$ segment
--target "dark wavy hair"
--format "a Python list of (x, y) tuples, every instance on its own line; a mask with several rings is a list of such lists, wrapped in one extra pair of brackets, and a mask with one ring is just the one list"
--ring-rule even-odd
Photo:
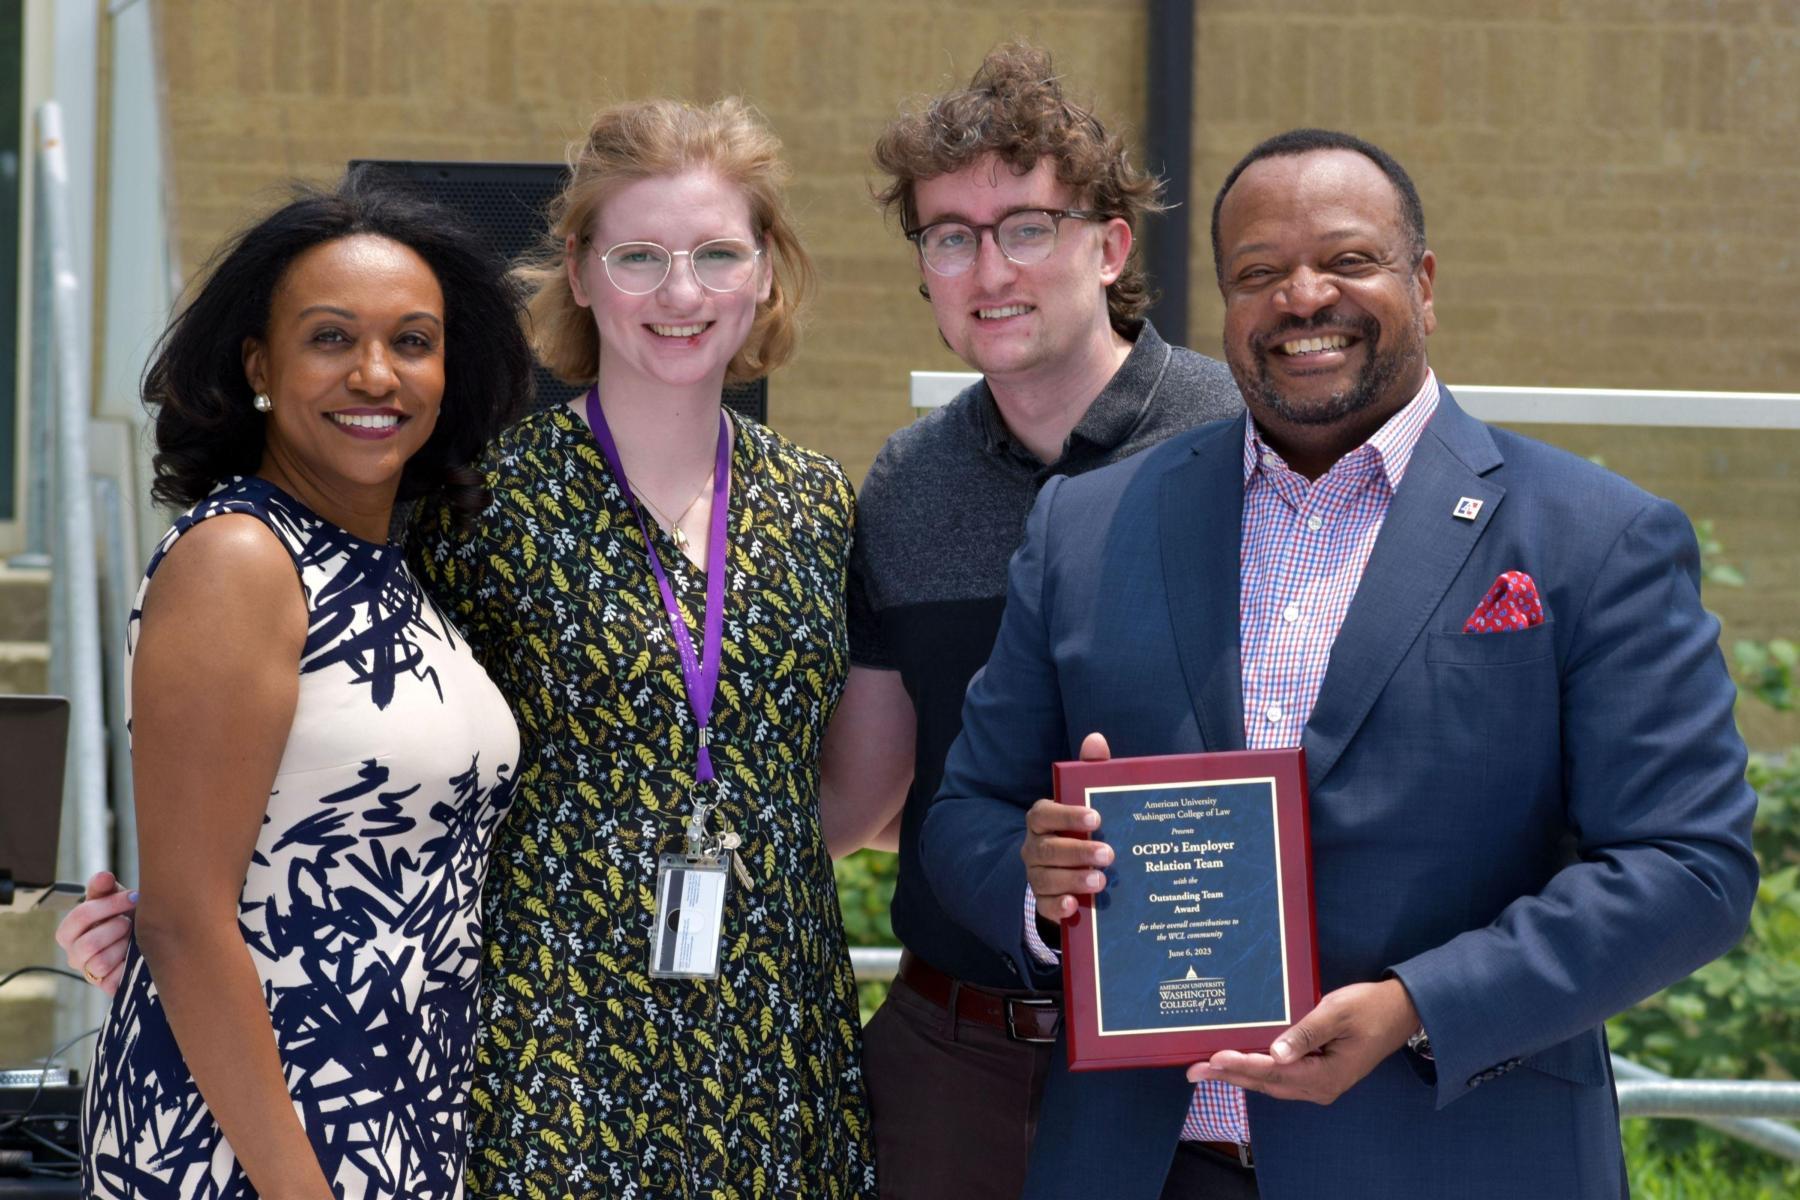
[(273, 293), (289, 264), (314, 246), (356, 235), (376, 235), (409, 247), (430, 266), (444, 294), (445, 382), (440, 414), (430, 439), (404, 466), (397, 498), (405, 502), (439, 491), (464, 525), (487, 504), (482, 477), (471, 465), (478, 453), (530, 399), (532, 360), (521, 322), (522, 296), (507, 275), (507, 265), (452, 213), (421, 196), (403, 181), (365, 169), (351, 172), (331, 191), (296, 185), (291, 201), (232, 238), (214, 255), (200, 282), (164, 332), (142, 380), (142, 399), (155, 415), (154, 499), (181, 509), (196, 503), (226, 478), (255, 472), (264, 453), (265, 420), (255, 409), (242, 358), (245, 339), (265, 337)]
[(1144, 215), (1161, 211), (1162, 181), (1131, 163), (1123, 137), (1107, 130), (1092, 110), (1066, 99), (1048, 52), (1019, 42), (992, 49), (965, 88), (931, 98), (920, 110), (902, 113), (883, 130), (873, 150), (874, 165), (891, 180), (875, 199), (910, 232), (917, 224), (914, 190), (916, 183), (955, 172), (992, 155), (1019, 173), (1029, 172), (1045, 157), (1055, 162), (1057, 180), (1105, 217), (1125, 219), (1135, 241), (1122, 274), (1106, 289), (1110, 322), (1122, 335), (1133, 336), (1153, 297), (1135, 243)]

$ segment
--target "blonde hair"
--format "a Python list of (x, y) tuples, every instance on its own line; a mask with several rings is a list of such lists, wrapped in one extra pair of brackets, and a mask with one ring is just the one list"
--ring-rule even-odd
[(527, 290), (528, 335), (537, 358), (558, 378), (573, 385), (591, 384), (597, 379), (600, 343), (593, 315), (576, 302), (568, 278), (565, 249), (571, 237), (579, 250), (589, 246), (596, 214), (609, 195), (625, 183), (697, 169), (709, 170), (740, 189), (748, 202), (752, 226), (772, 273), (770, 297), (759, 305), (750, 333), (727, 367), (726, 383), (740, 383), (767, 375), (791, 358), (798, 339), (797, 309), (814, 282), (814, 269), (796, 234), (782, 190), (789, 176), (778, 139), (743, 100), (727, 97), (705, 107), (667, 99), (630, 102), (605, 109), (596, 116), (584, 140), (569, 146), (570, 182), (550, 207), (550, 226), (540, 250), (514, 271)]

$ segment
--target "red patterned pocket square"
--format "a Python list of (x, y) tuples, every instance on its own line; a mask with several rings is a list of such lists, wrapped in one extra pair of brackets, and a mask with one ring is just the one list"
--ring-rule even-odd
[(1529, 575), (1520, 571), (1507, 571), (1500, 574), (1465, 623), (1463, 633), (1483, 633), (1519, 630), (1543, 624), (1543, 608), (1536, 585)]

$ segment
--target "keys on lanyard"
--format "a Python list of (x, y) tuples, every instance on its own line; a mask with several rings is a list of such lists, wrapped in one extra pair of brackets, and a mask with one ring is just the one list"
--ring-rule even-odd
[(706, 831), (706, 819), (712, 808), (703, 801), (697, 800), (686, 827), (686, 841), (687, 853), (692, 856), (716, 857), (722, 854), (728, 856), (731, 867), (739, 882), (747, 890), (754, 890), (754, 881), (744, 861), (741, 850), (743, 840), (736, 830), (721, 821), (721, 832), (708, 838)]
[(744, 862), (744, 857), (740, 849), (742, 842), (740, 835), (734, 830), (727, 827), (720, 840), (721, 849), (729, 856), (731, 865), (738, 880), (747, 892), (754, 889), (754, 882)]

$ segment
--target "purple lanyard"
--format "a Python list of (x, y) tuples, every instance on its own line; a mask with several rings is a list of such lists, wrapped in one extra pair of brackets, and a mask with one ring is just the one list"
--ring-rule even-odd
[(709, 747), (709, 724), (720, 675), (726, 559), (731, 438), (726, 416), (720, 412), (707, 554), (706, 603), (701, 656), (696, 657), (690, 632), (682, 616), (647, 523), (623, 470), (617, 448), (600, 404), (596, 385), (586, 395), (586, 417), (619, 487), (636, 513), (650, 562), (677, 645), (687, 697), (698, 731), (695, 774), (698, 782), (709, 783), (715, 778)]

